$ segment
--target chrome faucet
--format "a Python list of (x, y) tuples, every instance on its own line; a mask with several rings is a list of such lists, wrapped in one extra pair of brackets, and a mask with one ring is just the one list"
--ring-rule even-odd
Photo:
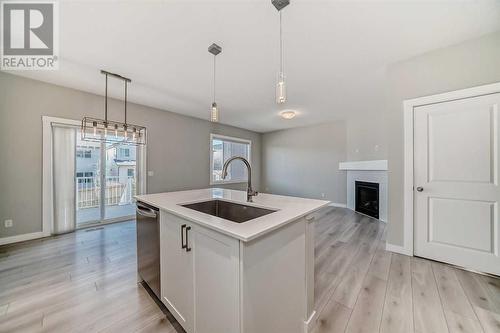
[(237, 156), (236, 156), (229, 159), (224, 163), (222, 171), (222, 178), (225, 179), (227, 175), (227, 169), (230, 163), (235, 160), (240, 160), (246, 165), (248, 173), (247, 198), (247, 202), (253, 202), (252, 196), (258, 196), (258, 192), (253, 190), (252, 188), (251, 181), (251, 168), (250, 164), (245, 158)]

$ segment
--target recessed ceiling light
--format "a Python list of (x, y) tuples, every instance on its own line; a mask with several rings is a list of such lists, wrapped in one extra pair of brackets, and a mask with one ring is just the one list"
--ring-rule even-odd
[(280, 113), (281, 117), (288, 120), (294, 118), (296, 115), (297, 114), (293, 111), (284, 111)]

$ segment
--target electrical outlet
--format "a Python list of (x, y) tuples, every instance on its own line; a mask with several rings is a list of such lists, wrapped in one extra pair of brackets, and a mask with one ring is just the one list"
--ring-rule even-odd
[(4, 224), (5, 228), (9, 228), (13, 226), (13, 221), (12, 219), (8, 219), (4, 221)]
[(148, 173), (147, 173), (149, 177), (153, 177), (154, 175), (154, 171), (148, 171)]
[(325, 198), (325, 193), (321, 193), (321, 197), (324, 198)]

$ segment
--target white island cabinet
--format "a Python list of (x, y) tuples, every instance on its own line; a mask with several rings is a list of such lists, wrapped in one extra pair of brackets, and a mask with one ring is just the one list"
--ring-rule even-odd
[(162, 301), (187, 332), (239, 332), (239, 241), (233, 238), (197, 225), (162, 210), (160, 217), (161, 275), (161, 291)]
[[(161, 300), (188, 333), (303, 333), (309, 331), (314, 317), (314, 212), (329, 203), (326, 201), (296, 198), (266, 194), (259, 194), (252, 203), (246, 203), (246, 192), (218, 189), (199, 190), (163, 193), (138, 196), (137, 199), (160, 209), (160, 234)], [(241, 223), (233, 222), (184, 207), (183, 204), (208, 200), (220, 200), (276, 210), (272, 213)]]

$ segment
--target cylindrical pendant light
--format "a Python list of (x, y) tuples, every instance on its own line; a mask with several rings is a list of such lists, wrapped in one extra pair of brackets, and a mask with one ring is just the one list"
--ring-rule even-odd
[(210, 119), (211, 122), (218, 122), (219, 120), (219, 113), (217, 104), (214, 101), (212, 104)]
[(280, 70), (278, 74), (276, 89), (276, 101), (278, 104), (282, 104), (286, 102), (286, 87), (284, 69), (284, 56), (283, 49), (282, 26), (282, 12), (280, 11), (279, 10), (280, 26)]
[(279, 12), (279, 32), (280, 46), (279, 44), (280, 52), (280, 69), (278, 75), (276, 87), (276, 101), (279, 105), (285, 103), (287, 98), (286, 93), (286, 87), (284, 67), (284, 57), (283, 44), (282, 21), (282, 9), (287, 6), (291, 2), (288, 0), (271, 0), (272, 3)]
[(219, 111), (218, 106), (216, 102), (216, 56), (220, 53), (222, 52), (222, 48), (218, 45), (214, 43), (213, 44), (209, 46), (208, 51), (214, 56), (213, 61), (213, 98), (210, 113), (210, 121), (213, 122), (219, 122)]

